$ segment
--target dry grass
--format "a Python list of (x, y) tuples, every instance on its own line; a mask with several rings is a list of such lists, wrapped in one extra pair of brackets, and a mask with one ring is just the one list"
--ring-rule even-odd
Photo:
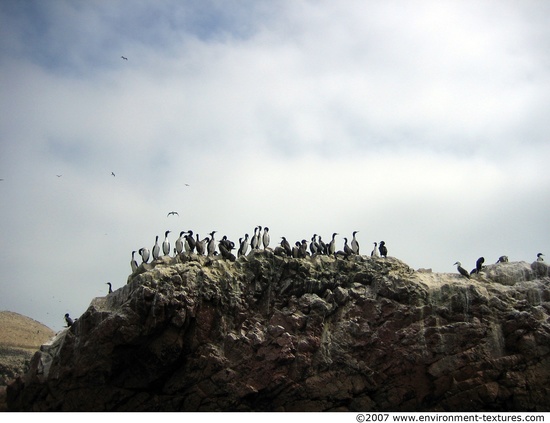
[(56, 334), (48, 327), (32, 319), (16, 313), (7, 311), (0, 311), (0, 347), (9, 347), (21, 349), (27, 349), (36, 350), (44, 343)]
[(55, 332), (46, 326), (34, 320), (16, 313), (7, 311), (0, 311), (0, 387), (6, 385), (7, 381), (17, 375), (25, 372), (28, 368), (30, 360), (39, 347), (55, 335)]

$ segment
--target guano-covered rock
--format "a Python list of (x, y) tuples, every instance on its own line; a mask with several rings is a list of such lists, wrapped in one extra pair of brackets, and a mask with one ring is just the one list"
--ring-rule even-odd
[(33, 357), (30, 371), (7, 388), (9, 410), (42, 411), (474, 411), (550, 411), (550, 277), (546, 263), (501, 263), (489, 266), (469, 280), (459, 275), (414, 271), (397, 259), (356, 256), (346, 259), (323, 256), (296, 259), (279, 257), (270, 251), (258, 251), (234, 261), (186, 255), (159, 260), (155, 266), (140, 267), (124, 287), (107, 296), (95, 299), (74, 325), (58, 334)]

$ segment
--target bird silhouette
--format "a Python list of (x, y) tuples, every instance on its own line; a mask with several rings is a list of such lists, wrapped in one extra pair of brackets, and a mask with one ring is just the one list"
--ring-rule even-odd
[(175, 215), (179, 216), (179, 213), (175, 211), (172, 211), (168, 213), (167, 216), (167, 217), (171, 215)]
[(113, 172), (111, 172), (111, 174), (114, 178), (115, 177), (115, 173)]
[(128, 60), (126, 57), (122, 56), (120, 57), (124, 60)]

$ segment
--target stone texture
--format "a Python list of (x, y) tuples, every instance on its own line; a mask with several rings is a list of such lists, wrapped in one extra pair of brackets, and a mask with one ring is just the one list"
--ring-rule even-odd
[(550, 279), (546, 263), (505, 263), (489, 266), (469, 280), (456, 275), (414, 271), (399, 260), (356, 256), (346, 259), (321, 256), (303, 259), (283, 258), (263, 250), (233, 262), (196, 256), (160, 260), (156, 265), (139, 268), (124, 287), (105, 297), (95, 299), (74, 325), (43, 346), (33, 358), (30, 371), (7, 387), (9, 410), (42, 411), (463, 411), (550, 411)]

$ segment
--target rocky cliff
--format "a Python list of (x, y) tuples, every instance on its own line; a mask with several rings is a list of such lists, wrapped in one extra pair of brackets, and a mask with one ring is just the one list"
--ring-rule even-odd
[(550, 276), (546, 263), (502, 263), (488, 266), (470, 280), (456, 274), (442, 274), (413, 270), (397, 259), (354, 256), (348, 259), (321, 256), (298, 259), (280, 257), (266, 250), (232, 261), (195, 256), (165, 257), (154, 266), (140, 267), (124, 287), (103, 298), (96, 298), (73, 326), (59, 334), (34, 355), (29, 372), (8, 386), (8, 406), (10, 410), (210, 411), (214, 410), (261, 411), (550, 411)]

